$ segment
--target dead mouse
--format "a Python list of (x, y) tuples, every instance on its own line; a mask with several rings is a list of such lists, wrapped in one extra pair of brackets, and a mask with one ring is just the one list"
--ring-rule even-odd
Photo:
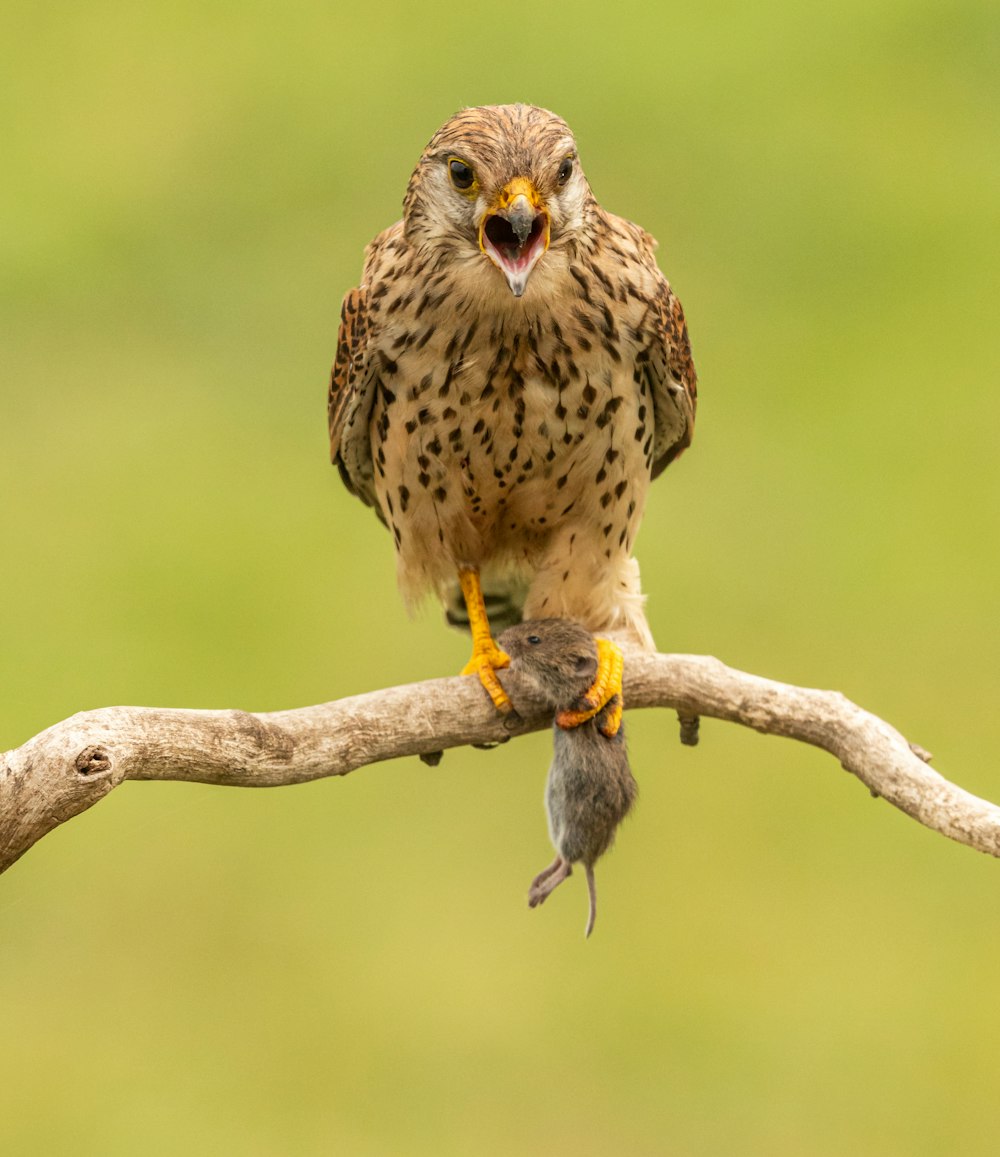
[[(593, 866), (612, 844), (618, 826), (631, 809), (638, 790), (628, 762), (623, 727), (612, 738), (601, 733), (602, 716), (613, 707), (610, 703), (601, 714), (574, 728), (564, 729), (554, 722), (554, 750), (546, 787), (546, 803), (551, 841), (558, 855), (554, 862), (534, 879), (529, 890), (529, 905), (536, 908), (571, 872), (573, 863), (583, 862), (588, 885), (591, 906), (585, 935), (590, 936), (596, 916), (596, 893)], [(540, 619), (523, 623), (504, 631), (497, 643), (511, 659), (510, 671), (521, 675), (543, 695), (555, 712), (578, 706), (578, 701), (593, 683), (598, 665), (597, 650), (593, 636), (577, 623), (562, 619)]]

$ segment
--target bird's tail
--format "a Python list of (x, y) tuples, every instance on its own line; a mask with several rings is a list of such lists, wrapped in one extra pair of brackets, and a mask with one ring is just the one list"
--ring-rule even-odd
[(586, 928), (585, 937), (589, 938), (593, 930), (596, 917), (596, 886), (595, 877), (592, 865), (585, 864), (585, 872), (587, 881), (589, 896), (589, 916)]
[[(515, 577), (494, 577), (486, 575), (482, 581), (484, 600), (487, 614), (494, 637), (503, 630), (520, 622), (528, 584)], [(445, 601), (446, 620), (450, 625), (466, 631), (469, 631), (469, 616), (459, 584), (455, 582), (446, 592)]]

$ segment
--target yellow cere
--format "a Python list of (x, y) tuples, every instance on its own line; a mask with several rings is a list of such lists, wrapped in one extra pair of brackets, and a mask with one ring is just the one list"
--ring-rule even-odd
[(535, 209), (544, 209), (544, 202), (531, 180), (527, 177), (519, 176), (512, 179), (502, 190), (497, 201), (497, 207), (501, 209), (506, 208), (515, 201), (518, 196), (524, 195)]

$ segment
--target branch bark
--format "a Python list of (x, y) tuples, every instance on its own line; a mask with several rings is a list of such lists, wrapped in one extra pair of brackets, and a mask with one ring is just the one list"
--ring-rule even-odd
[[(274, 787), (348, 773), (371, 763), (402, 756), (428, 757), (456, 745), (494, 743), (551, 725), (551, 714), (515, 676), (504, 678), (521, 715), (516, 720), (499, 717), (474, 679), (454, 677), (389, 688), (312, 707), (268, 713), (113, 707), (76, 714), (0, 757), (0, 873), (56, 826), (88, 809), (125, 780), (178, 780), (243, 787)], [(679, 713), (682, 742), (697, 742), (697, 716), (728, 720), (764, 733), (796, 739), (829, 751), (874, 793), (931, 829), (982, 852), (1000, 857), (1000, 808), (961, 789), (926, 766), (927, 753), (907, 742), (893, 727), (835, 692), (795, 687), (732, 669), (711, 657), (628, 652), (624, 688), (627, 707), (668, 707)]]

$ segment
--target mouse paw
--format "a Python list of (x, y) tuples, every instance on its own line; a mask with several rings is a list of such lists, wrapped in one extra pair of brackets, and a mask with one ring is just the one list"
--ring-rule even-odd
[(533, 880), (529, 890), (528, 899), (529, 907), (534, 908), (542, 904), (551, 892), (561, 883), (572, 874), (572, 864), (561, 857), (557, 857), (555, 861), (544, 870)]

